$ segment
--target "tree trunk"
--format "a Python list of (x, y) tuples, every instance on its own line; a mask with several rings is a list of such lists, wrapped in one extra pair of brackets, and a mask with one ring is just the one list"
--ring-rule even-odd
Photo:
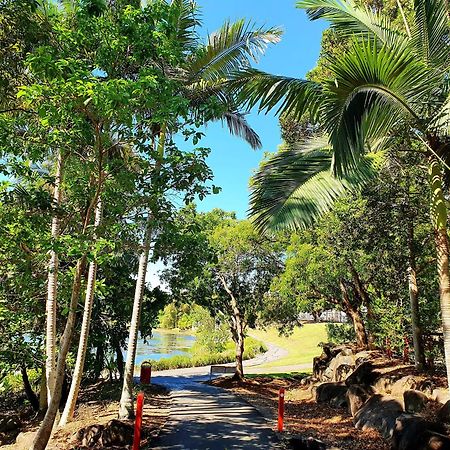
[(368, 344), (367, 334), (365, 327), (364, 322), (360, 313), (352, 304), (349, 297), (348, 290), (343, 281), (340, 282), (340, 287), (342, 295), (343, 304), (345, 311), (350, 317), (352, 321), (354, 328), (356, 337), (356, 341), (358, 348), (367, 348)]
[[(85, 300), (84, 310), (76, 361), (69, 394), (60, 422), (60, 426), (66, 425), (73, 417), (82, 377), (87, 349), (90, 324), (93, 305), (97, 270), (97, 262), (95, 259), (89, 263), (88, 277)], [(101, 223), (102, 215), (102, 204), (100, 196), (96, 205), (94, 225), (96, 231)]]
[(242, 324), (237, 324), (236, 337), (235, 341), (236, 357), (236, 371), (232, 379), (237, 380), (243, 380), (244, 376), (243, 364), (244, 344), (244, 334)]
[(84, 273), (86, 262), (85, 256), (78, 261), (75, 271), (68, 317), (63, 335), (61, 339), (60, 350), (58, 356), (55, 385), (53, 395), (44, 418), (37, 433), (30, 450), (44, 450), (49, 440), (61, 398), (62, 388), (65, 372), (66, 357), (70, 348), (71, 340), (75, 326), (76, 320), (76, 312), (81, 289), (82, 274)]
[(99, 379), (104, 366), (103, 364), (104, 362), (104, 348), (102, 343), (99, 343), (97, 347), (95, 360), (94, 365), (94, 378), (96, 382)]
[(408, 281), (411, 310), (412, 333), (415, 359), (415, 367), (420, 370), (424, 368), (425, 364), (425, 358), (420, 320), (418, 297), (418, 290), (416, 274), (416, 268), (414, 248), (414, 229), (412, 219), (408, 223), (408, 257), (409, 261), (408, 274)]
[[(56, 375), (56, 325), (57, 303), (57, 279), (59, 262), (57, 253), (53, 248), (50, 252), (50, 257), (48, 265), (48, 272), (46, 312), (46, 354), (47, 402), (50, 403)], [(55, 182), (53, 196), (53, 206), (57, 208), (60, 206), (62, 193), (61, 189), (63, 166), (63, 161), (61, 151), (58, 152), (55, 178)], [(53, 242), (59, 237), (59, 222), (58, 211), (56, 211), (52, 217), (51, 235)]]
[(439, 283), (441, 314), (443, 330), (445, 359), (448, 385), (450, 385), (450, 285), (449, 262), (449, 244), (447, 230), (447, 213), (446, 200), (443, 193), (441, 167), (439, 162), (436, 157), (431, 157), (429, 163), (429, 176), (431, 192), (431, 217), (434, 229), (434, 233), (437, 257), (437, 264)]
[(366, 307), (367, 311), (367, 316), (368, 326), (366, 330), (368, 346), (373, 349), (375, 347), (374, 338), (372, 333), (370, 329), (370, 325), (375, 322), (375, 318), (373, 312), (369, 294), (365, 288), (363, 283), (360, 277), (351, 260), (348, 260), (347, 263), (349, 268), (355, 285), (356, 291), (361, 300), (361, 303)]
[(116, 358), (116, 362), (120, 380), (123, 381), (124, 375), (124, 362), (122, 350), (119, 344), (117, 342), (115, 346)]
[(39, 411), (39, 407), (40, 405), (39, 400), (32, 388), (28, 377), (27, 370), (25, 366), (21, 366), (21, 374), (25, 392), (27, 399), (29, 400), (32, 407), (34, 411)]
[(150, 212), (147, 219), (146, 232), (144, 237), (143, 248), (139, 260), (139, 266), (135, 289), (135, 293), (133, 305), (132, 317), (130, 327), (127, 351), (127, 355), (119, 411), (119, 419), (130, 419), (134, 418), (133, 384), (134, 368), (134, 363), (136, 352), (138, 335), (142, 305), (147, 269), (151, 238), (151, 224), (152, 220)]
[(39, 409), (42, 413), (43, 412), (47, 409), (48, 402), (47, 401), (47, 392), (46, 373), (46, 369), (45, 364), (42, 370), (42, 372), (40, 381), (39, 396)]

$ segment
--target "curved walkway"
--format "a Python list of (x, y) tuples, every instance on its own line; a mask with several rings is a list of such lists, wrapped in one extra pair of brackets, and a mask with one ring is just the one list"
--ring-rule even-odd
[(172, 402), (170, 419), (164, 428), (153, 448), (160, 450), (223, 450), (237, 449), (248, 450), (265, 450), (278, 448), (278, 439), (264, 418), (251, 406), (243, 400), (224, 390), (198, 382), (207, 377), (171, 376), (154, 376), (153, 381), (171, 389)]

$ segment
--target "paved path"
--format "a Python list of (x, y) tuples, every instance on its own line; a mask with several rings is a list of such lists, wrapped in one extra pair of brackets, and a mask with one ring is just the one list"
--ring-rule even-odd
[(233, 449), (252, 450), (265, 450), (278, 448), (278, 440), (268, 424), (252, 406), (225, 390), (199, 383), (203, 379), (207, 379), (207, 376), (163, 376), (159, 375), (151, 379), (156, 383), (164, 385), (171, 389), (173, 401), (169, 420), (155, 444), (155, 449), (162, 450), (229, 450)]

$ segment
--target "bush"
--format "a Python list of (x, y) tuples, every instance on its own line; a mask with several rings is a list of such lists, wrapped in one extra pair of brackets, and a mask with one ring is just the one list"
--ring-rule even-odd
[(329, 343), (340, 344), (354, 342), (356, 338), (353, 326), (349, 324), (344, 324), (326, 323), (326, 330)]

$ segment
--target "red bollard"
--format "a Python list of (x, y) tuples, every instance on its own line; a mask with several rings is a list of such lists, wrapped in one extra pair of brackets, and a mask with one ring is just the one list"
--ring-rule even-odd
[(140, 380), (141, 384), (150, 384), (151, 382), (151, 365), (147, 363), (143, 363), (141, 366), (140, 376)]
[(141, 437), (142, 417), (143, 408), (144, 400), (144, 392), (139, 392), (137, 397), (136, 416), (135, 421), (134, 434), (133, 445), (132, 450), (139, 450), (140, 446)]
[(278, 413), (278, 432), (282, 432), (284, 427), (284, 406), (285, 390), (284, 388), (280, 388), (279, 392)]

